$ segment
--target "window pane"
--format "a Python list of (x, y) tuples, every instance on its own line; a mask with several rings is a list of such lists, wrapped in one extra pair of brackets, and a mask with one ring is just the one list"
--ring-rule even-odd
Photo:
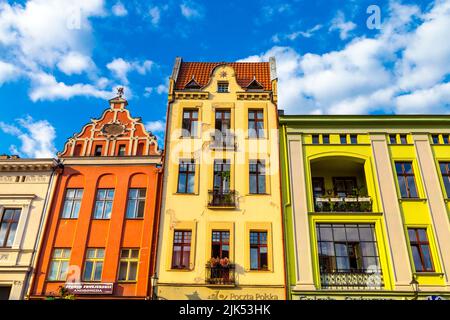
[(0, 246), (4, 246), (6, 234), (8, 227), (9, 226), (5, 223), (4, 222), (1, 226), (0, 231)]
[(59, 280), (65, 281), (67, 277), (67, 274), (69, 263), (68, 261), (63, 261), (62, 263), (61, 261), (60, 273), (58, 279)]
[(103, 262), (98, 262), (97, 261), (95, 270), (94, 279), (96, 281), (100, 281), (101, 279), (103, 266)]
[(194, 192), (195, 178), (195, 177), (192, 173), (190, 176), (189, 174), (188, 184), (188, 188), (187, 192), (189, 193), (193, 193)]
[(76, 190), (74, 189), (67, 189), (66, 194), (66, 198), (74, 198), (75, 196)]
[(320, 250), (322, 255), (330, 256), (334, 256), (335, 254), (334, 250), (334, 246), (333, 242), (321, 242), (320, 245)]
[(118, 280), (121, 281), (126, 281), (127, 279), (127, 271), (128, 263), (123, 261), (120, 262), (119, 271)]
[(62, 214), (62, 218), (70, 218), (73, 202), (69, 200), (66, 200), (64, 204), (63, 212)]
[(102, 218), (103, 208), (103, 204), (105, 204), (101, 201), (97, 201), (95, 205), (94, 214), (94, 218), (96, 219), (100, 219)]
[(250, 268), (253, 269), (258, 269), (258, 252), (257, 248), (251, 248), (250, 255), (251, 260), (250, 264)]
[(419, 240), (422, 242), (428, 242), (427, 233), (426, 235), (426, 230), (424, 229), (418, 229)]
[(363, 241), (374, 241), (374, 237), (373, 235), (372, 228), (368, 227), (359, 227), (360, 239)]
[(81, 199), (83, 194), (83, 189), (76, 189), (76, 197), (77, 199)]
[(137, 277), (137, 262), (130, 262), (129, 265), (130, 271), (129, 269), (128, 279), (126, 280), (131, 281), (135, 281)]
[(418, 238), (417, 240), (415, 229), (408, 229), (408, 233), (410, 241), (413, 242), (417, 242)]
[(183, 256), (182, 267), (185, 268), (189, 268), (190, 266), (190, 246), (185, 246), (183, 249)]
[(181, 246), (177, 245), (174, 245), (173, 249), (172, 258), (172, 267), (176, 267), (177, 268), (181, 266)]
[(59, 262), (57, 261), (52, 261), (50, 265), (50, 272), (49, 270), (48, 280), (52, 281), (57, 280), (57, 274)]
[(331, 241), (333, 240), (333, 236), (331, 227), (325, 227), (321, 226), (319, 229), (320, 229), (320, 233), (321, 241)]
[(97, 249), (97, 258), (104, 258), (104, 249)]
[(415, 182), (415, 180), (413, 176), (408, 176), (407, 178), (408, 184), (410, 191), (410, 197), (417, 197), (417, 192)]
[(417, 272), (418, 271), (424, 271), (424, 269), (421, 260), (419, 251), (417, 246), (411, 246), (412, 252), (414, 263)]
[(122, 250), (121, 251), (121, 258), (129, 258), (130, 252), (130, 250), (126, 249)]
[(105, 219), (109, 219), (111, 217), (112, 207), (112, 203), (111, 201), (107, 201), (105, 204), (105, 209), (103, 218)]
[(94, 249), (88, 249), (86, 253), (86, 257), (89, 258), (95, 258), (96, 252), (96, 250)]
[(138, 218), (142, 218), (144, 215), (145, 205), (145, 201), (140, 200), (138, 203), (138, 209), (137, 216)]
[(403, 173), (403, 169), (402, 164), (401, 162), (397, 162), (395, 163), (396, 171), (398, 174)]
[(146, 196), (146, 189), (139, 189), (139, 197), (141, 198), (145, 198)]
[(337, 243), (335, 244), (336, 256), (348, 256), (348, 254), (347, 245), (342, 243)]
[(368, 268), (378, 270), (379, 265), (378, 263), (378, 259), (375, 257), (364, 257), (363, 260), (363, 266), (365, 270), (370, 269)]
[(85, 265), (84, 278), (83, 276), (84, 281), (90, 281), (92, 276), (93, 264), (93, 262), (91, 261), (86, 261)]
[(133, 259), (137, 259), (139, 256), (139, 250), (134, 249), (132, 250), (131, 251), (131, 258)]
[(250, 193), (256, 193), (257, 191), (257, 180), (256, 175), (250, 175)]
[(178, 192), (181, 193), (185, 193), (186, 191), (186, 174), (182, 173), (179, 173), (178, 188)]
[(405, 178), (403, 176), (399, 176), (398, 179), (399, 179), (398, 182), (399, 184), (401, 197), (406, 198), (404, 197), (408, 197), (408, 195), (406, 183)]
[(138, 190), (136, 189), (130, 189), (129, 194), (129, 198), (135, 199), (136, 197), (137, 199)]
[(80, 207), (80, 203), (81, 205), (80, 201), (74, 201), (73, 209), (72, 213), (71, 218), (78, 218)]
[(372, 256), (372, 257), (377, 255), (376, 252), (374, 243), (370, 242), (362, 242), (361, 245), (361, 249), (362, 255), (367, 257), (368, 256)]
[(266, 185), (266, 180), (264, 175), (260, 175), (258, 181), (259, 179), (258, 184), (258, 190), (260, 194), (265, 193)]
[(6, 246), (9, 247), (11, 247), (13, 244), (17, 227), (17, 223), (14, 223), (10, 225), (10, 229), (8, 237)]
[(431, 260), (431, 256), (430, 249), (428, 245), (422, 245), (421, 247), (424, 261), (425, 267), (425, 269), (430, 271), (433, 269)]
[(349, 261), (347, 257), (337, 257), (336, 259), (336, 263), (338, 271), (346, 271), (350, 270), (350, 268)]
[(109, 200), (113, 200), (114, 196), (114, 189), (109, 189), (107, 193), (107, 199)]
[(346, 239), (345, 230), (343, 226), (335, 225), (333, 226), (334, 240), (337, 241), (346, 241)]
[(133, 218), (135, 217), (136, 207), (136, 201), (134, 200), (130, 200), (128, 201), (127, 210), (127, 215), (126, 213), (127, 218)]
[(347, 241), (359, 241), (359, 237), (358, 228), (356, 226), (352, 227), (348, 227), (347, 225), (346, 229)]
[(99, 189), (97, 193), (97, 198), (98, 200), (102, 200), (106, 198), (106, 190), (104, 189)]

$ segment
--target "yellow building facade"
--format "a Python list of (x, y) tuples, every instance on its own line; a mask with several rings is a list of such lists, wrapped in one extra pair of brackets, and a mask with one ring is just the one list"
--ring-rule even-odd
[(437, 299), (450, 297), (450, 226), (449, 222), (450, 174), (450, 116), (292, 116), (280, 116), (280, 153), (283, 175), (283, 201), (286, 229), (285, 235), (290, 299)]
[(277, 79), (274, 59), (261, 63), (209, 63), (185, 62), (177, 58), (170, 81), (165, 148), (165, 164), (158, 255), (158, 285), (157, 294), (160, 299), (285, 299), (285, 276), (282, 226), (277, 123)]

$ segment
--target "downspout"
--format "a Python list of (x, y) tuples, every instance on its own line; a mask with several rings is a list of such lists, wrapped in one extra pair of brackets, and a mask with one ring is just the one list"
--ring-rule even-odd
[[(288, 268), (287, 257), (288, 256), (287, 251), (287, 242), (285, 218), (285, 209), (287, 206), (287, 204), (284, 204), (283, 195), (283, 186), (282, 181), (283, 183), (282, 176), (283, 172), (281, 163), (282, 159), (281, 152), (279, 154), (279, 175), (280, 193), (281, 207), (280, 205), (282, 228), (282, 234), (284, 235), (282, 238), (284, 257), (284, 267), (285, 289), (285, 299), (289, 301), (290, 295), (289, 272)], [(284, 124), (281, 128), (281, 133), (283, 136), (283, 142), (285, 139), (285, 129)], [(280, 151), (280, 133), (278, 136), (278, 145), (279, 143), (278, 150)], [(279, 123), (279, 117), (277, 113), (277, 127), (280, 128)], [(285, 155), (285, 148), (286, 144), (284, 142), (283, 155)]]
[[(282, 205), (282, 210), (283, 214), (282, 219), (284, 235), (283, 241), (285, 252), (284, 260), (285, 266), (286, 295), (287, 299), (290, 299), (291, 295), (290, 280), (290, 272), (288, 260), (289, 260), (288, 243), (288, 237), (286, 228), (287, 222), (287, 218), (286, 211), (287, 207), (291, 206), (289, 175), (288, 157), (287, 144), (286, 127), (284, 123), (281, 127), (281, 135), (279, 135), (283, 137), (283, 146), (282, 151), (280, 147), (280, 189)], [(282, 180), (282, 174), (284, 174), (281, 170), (281, 162), (283, 158), (285, 162), (285, 176)], [(284, 202), (282, 189), (285, 188), (286, 202)], [(286, 186), (282, 185), (284, 179)]]
[(53, 166), (49, 184), (47, 189), (46, 198), (44, 206), (43, 211), (39, 225), (38, 233), (33, 252), (32, 256), (31, 265), (31, 270), (27, 274), (26, 281), (25, 279), (24, 292), (26, 289), (26, 296), (23, 298), (29, 299), (30, 293), (31, 295), (32, 286), (36, 273), (37, 260), (38, 254), (42, 248), (43, 237), (42, 236), (47, 228), (48, 222), (47, 217), (49, 212), (50, 204), (52, 203), (57, 182), (56, 178), (61, 170), (63, 173), (64, 167), (63, 163), (57, 160), (55, 165)]

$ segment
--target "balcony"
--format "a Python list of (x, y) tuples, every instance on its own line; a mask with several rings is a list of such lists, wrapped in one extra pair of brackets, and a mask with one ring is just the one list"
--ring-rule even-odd
[(236, 206), (236, 200), (235, 191), (233, 190), (225, 191), (215, 190), (211, 190), (207, 193), (209, 193), (208, 207), (213, 208), (235, 208)]
[(331, 290), (382, 290), (384, 286), (383, 276), (381, 272), (373, 272), (362, 270), (351, 270), (347, 271), (322, 271), (320, 275), (321, 285), (322, 289)]
[(216, 131), (212, 133), (211, 134), (211, 141), (210, 148), (216, 150), (214, 149), (225, 150), (235, 150), (237, 149), (236, 136), (232, 133), (230, 131), (224, 132)]
[(314, 206), (315, 212), (372, 212), (372, 199), (369, 197), (345, 196), (347, 197), (315, 197), (314, 202)]
[(219, 263), (216, 264), (212, 263), (208, 263), (206, 266), (206, 284), (216, 286), (235, 286), (235, 265), (230, 263), (223, 265)]

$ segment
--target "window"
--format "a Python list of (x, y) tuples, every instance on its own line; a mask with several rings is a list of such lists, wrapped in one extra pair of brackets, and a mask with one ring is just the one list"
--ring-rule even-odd
[(48, 275), (48, 281), (65, 281), (67, 277), (67, 273), (69, 264), (71, 249), (55, 248), (53, 252), (52, 258), (50, 264), (50, 269)]
[(373, 272), (373, 269), (380, 270), (380, 264), (375, 235), (374, 225), (370, 224), (317, 224), (316, 228), (318, 241), (318, 245), (319, 265), (321, 273), (328, 273), (343, 272), (347, 273), (354, 272), (365, 272), (369, 270)]
[(427, 236), (426, 229), (416, 228), (408, 228), (408, 232), (412, 254), (416, 272), (433, 272), (434, 270), (431, 255), (429, 243)]
[(0, 247), (12, 247), (14, 240), (20, 216), (21, 209), (13, 209), (5, 208), (3, 214), (1, 218), (0, 231)]
[(220, 93), (225, 93), (229, 92), (228, 89), (228, 82), (226, 82), (220, 81), (222, 82), (218, 82), (218, 87), (217, 91)]
[(133, 188), (129, 190), (127, 208), (127, 212), (126, 217), (130, 219), (143, 218), (145, 209), (146, 188)]
[(98, 189), (97, 191), (95, 207), (94, 212), (94, 219), (110, 219), (111, 215), (113, 201), (114, 195), (114, 189)]
[(144, 143), (139, 143), (137, 148), (136, 155), (137, 156), (142, 156), (144, 153)]
[(340, 197), (345, 197), (350, 195), (354, 195), (357, 184), (356, 178), (354, 177), (333, 177), (333, 182), (335, 194)]
[(174, 233), (173, 247), (172, 258), (172, 269), (189, 269), (190, 265), (191, 242), (192, 232), (184, 230), (175, 230)]
[(86, 281), (101, 281), (103, 267), (104, 255), (104, 249), (87, 249), (84, 269), (83, 280)]
[(214, 163), (214, 191), (218, 192), (220, 194), (224, 194), (229, 193), (230, 189), (230, 164), (229, 160), (215, 160)]
[(261, 160), (250, 160), (249, 168), (250, 188), (250, 193), (253, 194), (265, 194), (266, 192), (266, 187), (265, 166), (265, 162)]
[(119, 270), (118, 281), (127, 282), (131, 282), (136, 281), (137, 277), (138, 270), (139, 256), (139, 249), (122, 249), (120, 255)]
[(400, 140), (401, 144), (407, 144), (407, 136), (405, 135), (400, 135)]
[(179, 163), (178, 183), (178, 187), (177, 192), (180, 193), (194, 193), (195, 179), (195, 161), (196, 160), (193, 159), (189, 160), (181, 160), (180, 165)]
[(322, 137), (323, 144), (328, 144), (330, 143), (329, 136), (328, 134), (323, 134)]
[(402, 198), (418, 198), (417, 190), (415, 180), (414, 174), (412, 166), (412, 162), (395, 162), (395, 164), (400, 191)]
[(312, 177), (312, 184), (314, 197), (320, 197), (324, 195), (325, 193), (324, 182), (324, 178), (322, 177)]
[(125, 156), (126, 149), (126, 145), (121, 144), (120, 146), (119, 144), (118, 152), (118, 156)]
[(212, 233), (212, 248), (211, 257), (214, 258), (229, 258), (230, 248), (230, 243), (229, 245), (230, 237), (230, 232), (228, 231), (219, 231), (213, 230)]
[(390, 144), (395, 144), (397, 143), (396, 136), (395, 134), (390, 134), (389, 137)]
[(230, 129), (231, 125), (231, 111), (226, 109), (220, 109), (215, 111), (215, 129), (223, 134), (224, 134)]
[(347, 135), (345, 134), (341, 134), (340, 137), (340, 143), (343, 144), (347, 144)]
[(95, 147), (95, 151), (94, 156), (102, 156), (102, 147), (101, 145), (98, 145)]
[(319, 144), (319, 135), (312, 135), (312, 143), (315, 144)]
[(445, 135), (441, 136), (443, 137), (443, 143), (445, 144), (449, 144), (449, 135)]
[(83, 194), (83, 189), (67, 189), (66, 192), (62, 216), (63, 219), (74, 219), (78, 218), (79, 213)]
[(267, 236), (267, 232), (255, 231), (250, 231), (250, 270), (268, 270), (268, 257)]
[(351, 144), (356, 144), (358, 143), (357, 139), (357, 135), (350, 135), (350, 138)]
[(264, 114), (262, 110), (249, 110), (248, 115), (248, 121), (249, 137), (254, 138), (264, 138)]
[(182, 132), (182, 136), (185, 137), (196, 137), (197, 135), (198, 117), (198, 112), (195, 108), (194, 110), (185, 110), (183, 111)]
[(446, 193), (447, 198), (450, 199), (450, 162), (442, 162), (440, 163), (439, 163), (442, 176)]
[(439, 135), (432, 135), (432, 138), (433, 144), (439, 144)]

